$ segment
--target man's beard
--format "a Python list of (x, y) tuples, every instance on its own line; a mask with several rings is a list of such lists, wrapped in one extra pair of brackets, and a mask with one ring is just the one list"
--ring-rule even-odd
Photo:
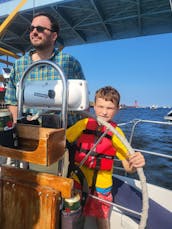
[(40, 50), (41, 51), (45, 49), (46, 48), (45, 44), (33, 44), (33, 46), (36, 50)]
[(49, 47), (50, 47), (49, 43), (47, 42), (43, 42), (45, 43), (38, 43), (40, 44), (34, 43), (36, 44), (32, 43), (32, 44), (35, 49), (41, 51), (48, 48)]

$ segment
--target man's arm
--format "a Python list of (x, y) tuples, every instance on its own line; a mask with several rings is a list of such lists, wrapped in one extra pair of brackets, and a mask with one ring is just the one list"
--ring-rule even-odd
[(11, 112), (13, 120), (13, 124), (16, 124), (17, 122), (17, 113), (18, 113), (17, 109), (18, 111), (17, 106), (13, 105), (9, 105), (8, 108), (9, 111)]

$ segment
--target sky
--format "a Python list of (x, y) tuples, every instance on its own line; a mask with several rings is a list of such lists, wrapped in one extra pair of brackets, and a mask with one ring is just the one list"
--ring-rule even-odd
[(90, 44), (67, 47), (62, 51), (71, 54), (78, 59), (82, 66), (86, 79), (87, 79), (90, 93), (90, 100), (93, 101), (95, 91), (101, 87), (108, 85), (115, 87), (121, 93), (121, 104), (134, 105), (135, 100), (137, 101), (139, 106), (150, 106), (154, 105), (161, 106), (168, 106), (172, 107), (172, 99), (171, 95), (172, 87), (172, 34), (164, 34), (160, 35), (157, 35), (126, 39)]

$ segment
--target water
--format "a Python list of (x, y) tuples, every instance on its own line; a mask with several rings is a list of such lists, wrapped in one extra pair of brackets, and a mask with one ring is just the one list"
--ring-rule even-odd
[[(131, 144), (133, 148), (137, 148), (145, 150), (152, 151), (163, 154), (167, 154), (172, 156), (172, 126), (158, 124), (146, 123), (139, 123), (136, 128), (135, 131), (132, 143)], [(159, 157), (152, 155), (144, 154), (146, 160), (146, 164), (144, 168), (144, 172), (147, 180), (150, 183), (158, 185), (168, 189), (172, 190), (172, 159), (165, 158)], [(165, 122), (164, 117), (170, 109), (160, 108), (156, 109), (142, 108), (130, 108), (126, 109), (121, 109), (114, 119), (117, 123), (121, 123), (128, 122), (134, 119), (139, 119), (159, 121)], [(121, 127), (126, 135), (127, 139), (129, 140), (131, 129), (131, 125), (127, 125), (126, 127), (122, 126)]]

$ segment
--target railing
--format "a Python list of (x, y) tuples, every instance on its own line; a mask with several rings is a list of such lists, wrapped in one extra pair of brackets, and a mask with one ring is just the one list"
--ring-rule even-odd
[(62, 81), (63, 88), (62, 97), (61, 113), (62, 121), (62, 127), (65, 128), (67, 127), (67, 92), (68, 94), (67, 87), (67, 81), (65, 76), (60, 66), (50, 61), (46, 60), (42, 60), (35, 62), (28, 67), (23, 74), (22, 77), (19, 82), (18, 100), (18, 118), (22, 117), (22, 114), (24, 102), (23, 96), (24, 92), (24, 83), (25, 81), (32, 69), (38, 66), (45, 65), (51, 66), (53, 68), (59, 73), (59, 76)]
[[(137, 126), (142, 123), (148, 123), (161, 125), (172, 126), (172, 122), (163, 122), (161, 121), (149, 120), (135, 119), (133, 120), (125, 123), (121, 123), (117, 125), (120, 127), (125, 127), (129, 125), (132, 125), (131, 130), (131, 132), (128, 138), (129, 143), (132, 145), (135, 132)], [(172, 159), (172, 155), (164, 154), (163, 154), (159, 152), (152, 151), (133, 147), (134, 150), (137, 151), (138, 151), (144, 154), (153, 155), (159, 157), (165, 158)], [(119, 172), (119, 173), (123, 172), (124, 175), (127, 175), (124, 170), (122, 166), (120, 164), (120, 159), (119, 161), (116, 157), (115, 160), (115, 168), (114, 166), (115, 171)], [(158, 138), (157, 141), (159, 140)], [(143, 137), (145, 137), (144, 135)]]

